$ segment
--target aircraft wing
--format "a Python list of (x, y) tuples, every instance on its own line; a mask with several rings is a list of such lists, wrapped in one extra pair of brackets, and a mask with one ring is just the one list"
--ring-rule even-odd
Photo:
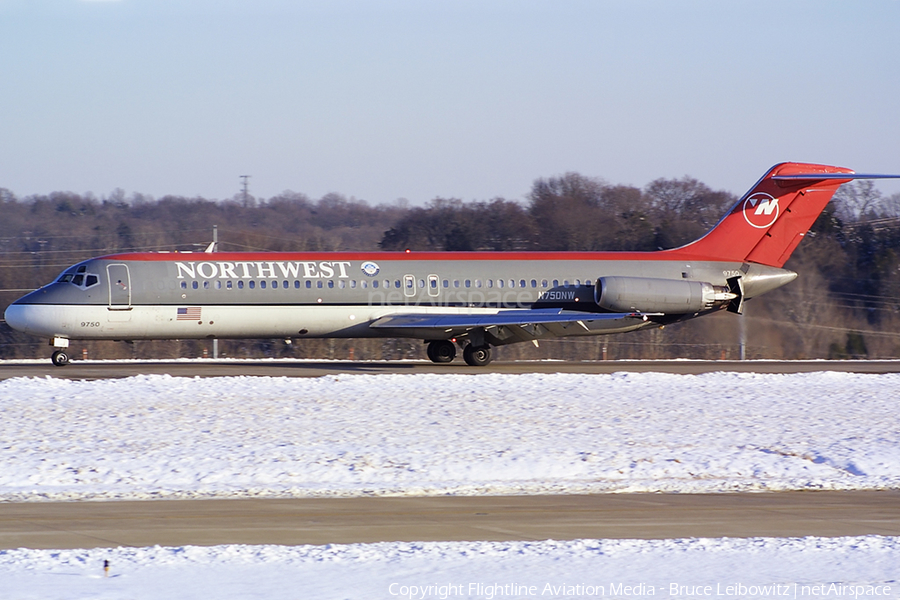
[(520, 328), (540, 326), (551, 329), (555, 326), (565, 327), (576, 324), (588, 331), (595, 329), (603, 329), (615, 322), (635, 321), (640, 322), (647, 320), (648, 315), (643, 313), (600, 313), (555, 309), (515, 309), (511, 310), (501, 310), (495, 313), (423, 314), (412, 313), (389, 315), (376, 320), (369, 326), (378, 329), (394, 329), (431, 331), (441, 335), (461, 333), (472, 329), (504, 326)]

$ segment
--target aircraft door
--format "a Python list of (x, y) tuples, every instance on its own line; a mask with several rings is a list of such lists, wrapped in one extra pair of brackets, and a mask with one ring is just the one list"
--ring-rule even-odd
[(129, 270), (126, 264), (112, 264), (107, 266), (107, 270), (109, 286), (109, 310), (131, 310), (131, 284)]

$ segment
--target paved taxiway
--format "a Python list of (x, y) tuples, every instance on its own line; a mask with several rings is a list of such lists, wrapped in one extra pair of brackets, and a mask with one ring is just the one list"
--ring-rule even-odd
[(392, 541), (488, 541), (599, 538), (640, 538), (791, 536), (900, 535), (900, 491), (843, 492), (822, 491), (736, 494), (608, 494), (604, 495), (276, 499), (109, 502), (23, 503), (0, 504), (0, 548), (75, 548), (164, 545), (271, 544), (287, 545)]
[(483, 373), (578, 373), (659, 372), (683, 374), (694, 374), (721, 371), (767, 373), (795, 373), (825, 371), (865, 373), (900, 373), (900, 360), (824, 361), (720, 361), (674, 360), (603, 361), (587, 362), (537, 361), (496, 362), (484, 368), (468, 367), (460, 359), (451, 364), (439, 365), (424, 361), (384, 361), (362, 362), (349, 361), (259, 360), (222, 360), (202, 359), (175, 361), (74, 361), (65, 367), (55, 367), (47, 360), (0, 362), (0, 380), (15, 377), (51, 377), (88, 380), (126, 377), (143, 374), (164, 374), (189, 377), (244, 376), (313, 377), (346, 373), (361, 374), (399, 373), (410, 374), (433, 373), (474, 374)]

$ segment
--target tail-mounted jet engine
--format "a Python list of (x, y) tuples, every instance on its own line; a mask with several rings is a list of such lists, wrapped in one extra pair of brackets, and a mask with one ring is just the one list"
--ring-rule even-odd
[(700, 312), (732, 302), (739, 296), (726, 286), (716, 286), (707, 282), (650, 278), (626, 277), (613, 276), (599, 278), (595, 290), (595, 302), (603, 308), (615, 312), (640, 312), (674, 314), (684, 314)]

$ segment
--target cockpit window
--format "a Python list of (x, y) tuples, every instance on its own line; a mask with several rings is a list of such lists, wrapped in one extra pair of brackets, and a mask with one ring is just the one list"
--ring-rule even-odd
[(100, 278), (98, 274), (87, 273), (87, 265), (80, 265), (66, 270), (57, 280), (58, 283), (70, 283), (80, 288), (85, 289), (92, 287), (100, 283)]

